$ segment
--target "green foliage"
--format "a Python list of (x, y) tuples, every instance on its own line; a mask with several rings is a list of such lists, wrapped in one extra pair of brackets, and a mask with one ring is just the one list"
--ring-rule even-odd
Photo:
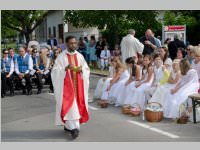
[(48, 11), (40, 10), (2, 10), (1, 13), (1, 19), (2, 27), (4, 30), (4, 31), (8, 32), (12, 30), (18, 31), (19, 32), (24, 35), (25, 35), (27, 42), (28, 42), (30, 38), (29, 36), (34, 30), (43, 20), (43, 18), (47, 15)]
[(110, 44), (111, 47), (113, 47), (115, 43), (119, 43), (119, 42), (122, 37), (122, 36), (126, 35), (128, 30), (132, 28), (136, 30), (136, 36), (139, 37), (143, 35), (146, 29), (150, 28), (156, 33), (161, 32), (161, 24), (155, 19), (157, 15), (157, 11), (135, 10), (67, 10), (65, 14), (65, 19), (64, 17), (65, 22), (68, 22), (73, 24), (73, 26), (78, 27), (98, 27), (102, 32), (102, 33), (107, 39)]

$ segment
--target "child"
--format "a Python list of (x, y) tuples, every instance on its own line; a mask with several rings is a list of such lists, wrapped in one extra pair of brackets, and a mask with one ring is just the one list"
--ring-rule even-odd
[(117, 98), (115, 106), (120, 106), (124, 104), (124, 101), (126, 97), (127, 96), (129, 91), (131, 91), (132, 88), (135, 87), (135, 83), (141, 79), (140, 67), (141, 66), (137, 65), (137, 59), (132, 58), (134, 57), (130, 57), (125, 60), (127, 61), (125, 61), (128, 67), (129, 69), (130, 67), (131, 73), (129, 79), (121, 83), (123, 84), (119, 85), (120, 90), (118, 90), (118, 94), (116, 96)]
[(159, 54), (155, 54), (154, 57), (154, 62), (155, 66), (153, 67), (154, 71), (155, 78), (154, 79), (153, 83), (151, 87), (145, 90), (145, 94), (146, 100), (149, 100), (153, 94), (156, 90), (156, 88), (163, 84), (167, 82), (170, 74), (168, 70), (167, 70), (163, 64), (162, 59), (161, 61), (161, 56)]
[(100, 55), (101, 61), (101, 69), (103, 70), (108, 68), (108, 63), (111, 56), (110, 51), (110, 49), (109, 51), (107, 45), (106, 47), (105, 45), (104, 50), (102, 50)]
[(148, 98), (148, 102), (157, 102), (161, 104), (162, 106), (164, 102), (162, 101), (164, 101), (163, 98), (165, 92), (169, 89), (174, 88), (181, 78), (181, 74), (179, 64), (180, 60), (179, 59), (175, 59), (173, 62), (172, 67), (172, 72), (171, 72), (167, 83), (162, 85), (158, 87), (152, 96), (150, 100)]
[[(177, 83), (175, 87), (168, 90), (164, 93), (164, 106), (163, 104), (164, 112), (164, 117), (168, 118), (172, 118), (175, 119), (179, 117), (179, 108), (182, 103), (190, 102), (186, 100), (188, 100), (188, 96), (193, 93), (195, 93), (197, 92), (199, 87), (197, 71), (193, 69), (191, 69), (189, 62), (187, 59), (182, 59), (180, 62), (180, 68), (182, 77), (180, 81), (180, 82)], [(190, 101), (191, 103), (191, 100)]]
[(135, 87), (132, 88), (129, 92), (125, 100), (124, 104), (131, 105), (133, 106), (135, 103), (139, 104), (141, 109), (145, 108), (144, 107), (145, 101), (145, 92), (144, 94), (145, 89), (150, 87), (152, 84), (154, 76), (153, 72), (153, 68), (151, 64), (151, 56), (149, 55), (145, 55), (143, 59), (143, 66), (144, 64), (142, 71), (142, 79), (136, 83)]
[(109, 75), (106, 79), (105, 77), (100, 79), (99, 80), (96, 87), (94, 94), (94, 99), (100, 99), (102, 95), (103, 91), (105, 91), (113, 77), (114, 71), (113, 63), (114, 59), (111, 59), (110, 64), (109, 71)]
[(124, 66), (118, 58), (114, 58), (113, 62), (114, 72), (113, 79), (109, 81), (111, 82), (110, 83), (106, 89), (103, 93), (101, 99), (104, 100), (108, 100), (111, 104), (115, 103), (115, 99), (112, 97), (117, 91), (115, 90), (118, 85), (120, 82), (121, 81), (125, 80), (129, 77), (129, 73), (128, 72)]
[[(192, 65), (191, 65), (193, 69), (195, 69), (197, 71), (199, 80), (199, 85), (200, 83), (200, 47), (196, 46), (194, 48), (194, 54), (195, 54), (193, 62), (192, 60)], [(200, 93), (200, 89), (199, 87), (198, 93)]]

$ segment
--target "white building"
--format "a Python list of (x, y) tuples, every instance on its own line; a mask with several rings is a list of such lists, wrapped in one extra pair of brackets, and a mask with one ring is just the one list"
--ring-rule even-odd
[(64, 23), (64, 15), (65, 11), (63, 10), (51, 10), (53, 11), (49, 11), (49, 13), (42, 23), (36, 28), (35, 32), (35, 36), (36, 38), (40, 43), (45, 42), (46, 42), (49, 36), (49, 35), (53, 35), (58, 41), (60, 37), (61, 38), (64, 40), (66, 36), (71, 35), (73, 35), (77, 37), (77, 38), (85, 36), (89, 37), (94, 34), (97, 39), (99, 35), (99, 31), (96, 27), (86, 28), (78, 28), (74, 27), (69, 23)]

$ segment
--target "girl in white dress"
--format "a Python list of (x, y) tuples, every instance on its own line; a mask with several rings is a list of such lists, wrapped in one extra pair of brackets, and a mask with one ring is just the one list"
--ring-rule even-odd
[(106, 77), (99, 79), (98, 83), (97, 84), (96, 88), (94, 92), (94, 97), (93, 95), (94, 99), (101, 99), (101, 98), (103, 91), (105, 91), (113, 77), (114, 72), (113, 63), (113, 59), (111, 59), (110, 62), (109, 72), (109, 76), (107, 77)]
[(169, 52), (167, 48), (165, 47), (161, 47), (159, 51), (160, 51), (160, 54), (163, 61), (163, 63), (167, 70), (171, 72), (172, 68), (172, 61), (170, 57), (169, 59)]
[[(194, 48), (194, 52), (195, 56), (194, 57), (194, 61), (192, 61), (192, 69), (195, 69), (197, 72), (199, 80), (199, 85), (200, 83), (200, 47), (199, 46), (195, 46)], [(200, 87), (198, 91), (200, 94)]]
[(125, 100), (124, 104), (128, 105), (132, 105), (132, 107), (135, 103), (139, 104), (141, 109), (143, 109), (145, 104), (145, 92), (144, 94), (145, 89), (150, 87), (152, 84), (154, 77), (152, 64), (151, 66), (151, 56), (149, 55), (145, 55), (143, 59), (143, 62), (144, 66), (142, 70), (142, 79), (136, 83), (136, 85), (130, 90), (125, 99)]
[(193, 69), (191, 69), (189, 62), (187, 59), (182, 59), (180, 62), (180, 68), (182, 76), (181, 80), (177, 83), (175, 87), (165, 92), (164, 97), (164, 106), (163, 104), (164, 112), (164, 117), (168, 118), (172, 118), (174, 119), (180, 117), (179, 114), (179, 108), (182, 103), (186, 103), (192, 101), (187, 101), (189, 95), (197, 92), (199, 87), (197, 71)]
[(121, 86), (119, 83), (118, 89), (119, 87), (118, 92), (116, 96), (117, 98), (115, 106), (122, 106), (124, 103), (124, 101), (126, 97), (132, 88), (135, 87), (135, 83), (141, 79), (140, 66), (136, 64), (137, 59), (132, 58), (134, 57), (130, 57), (125, 60), (125, 61), (128, 67), (129, 69), (130, 67), (131, 73), (129, 79), (123, 82), (121, 82)]
[(154, 57), (154, 65), (153, 69), (154, 73), (154, 79), (151, 87), (147, 88), (145, 91), (145, 96), (146, 100), (149, 100), (152, 96), (158, 87), (162, 85), (167, 82), (170, 75), (170, 73), (163, 64), (163, 62), (161, 58), (161, 55), (159, 54), (155, 54)]
[(147, 101), (149, 102), (157, 102), (161, 104), (162, 105), (163, 105), (164, 93), (170, 89), (174, 88), (178, 82), (181, 78), (181, 74), (179, 64), (180, 60), (179, 59), (175, 59), (173, 62), (172, 67), (172, 73), (171, 71), (170, 76), (167, 83), (161, 86), (157, 87), (157, 88), (155, 92), (152, 96), (150, 100)]
[(105, 91), (103, 91), (103, 93), (101, 97), (102, 100), (106, 100), (110, 102), (108, 103), (114, 103), (114, 99), (112, 97), (113, 94), (114, 96), (113, 92), (115, 92), (115, 88), (116, 88), (118, 83), (121, 83), (119, 82), (129, 77), (129, 74), (125, 67), (118, 58), (113, 58), (113, 60), (114, 74), (112, 80), (110, 80), (110, 82)]

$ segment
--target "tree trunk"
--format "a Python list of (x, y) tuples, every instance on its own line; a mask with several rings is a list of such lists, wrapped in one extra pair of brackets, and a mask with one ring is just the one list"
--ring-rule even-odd
[(24, 33), (26, 41), (27, 46), (30, 40), (30, 38), (29, 33), (25, 32), (27, 33)]

